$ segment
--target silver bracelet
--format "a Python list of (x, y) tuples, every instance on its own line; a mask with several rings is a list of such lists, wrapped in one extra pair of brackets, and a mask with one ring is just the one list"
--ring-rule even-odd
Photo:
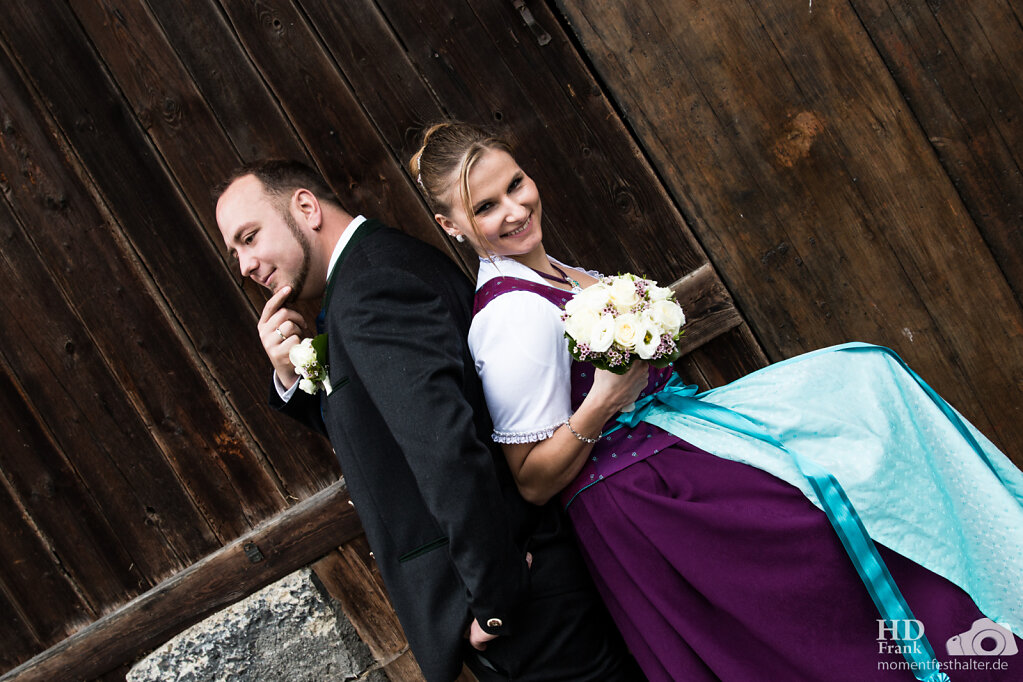
[(562, 424), (567, 426), (573, 435), (579, 440), (583, 442), (591, 445), (596, 443), (600, 438), (590, 438), (582, 435), (575, 430), (572, 426), (570, 422), (570, 418), (566, 418), (562, 423)]

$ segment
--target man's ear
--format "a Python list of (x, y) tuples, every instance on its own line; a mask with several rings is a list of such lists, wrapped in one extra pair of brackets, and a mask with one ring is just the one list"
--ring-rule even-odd
[(319, 230), (322, 224), (322, 214), (320, 205), (315, 195), (309, 190), (300, 188), (293, 193), (292, 200), (292, 205), (305, 219), (308, 226), (314, 230)]

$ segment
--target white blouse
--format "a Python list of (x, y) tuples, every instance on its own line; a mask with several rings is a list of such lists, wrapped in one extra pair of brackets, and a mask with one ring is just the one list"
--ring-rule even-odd
[[(494, 426), (493, 439), (499, 443), (527, 443), (545, 440), (571, 415), (571, 359), (560, 309), (532, 291), (512, 291), (496, 297), (473, 318), (468, 339), (476, 370), (481, 379)], [(481, 258), (477, 289), (495, 277), (510, 276), (545, 284), (545, 280), (531, 269), (509, 258), (496, 257), (493, 262)], [(574, 269), (553, 259), (561, 268)], [(599, 278), (599, 273), (587, 273)]]

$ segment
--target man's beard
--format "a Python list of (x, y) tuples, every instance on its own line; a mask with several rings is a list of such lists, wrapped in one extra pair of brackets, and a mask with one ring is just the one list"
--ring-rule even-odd
[(290, 305), (296, 301), (304, 287), (309, 274), (311, 259), (311, 245), (307, 237), (300, 229), (289, 210), (286, 208), (280, 212), (285, 222), (302, 251), (303, 256), (301, 265), (293, 280), (290, 284), (291, 291), (283, 304)]

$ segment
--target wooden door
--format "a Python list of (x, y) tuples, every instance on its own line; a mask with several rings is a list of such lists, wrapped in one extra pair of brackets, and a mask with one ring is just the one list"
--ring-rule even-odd
[[(265, 407), (267, 366), (253, 329), (265, 295), (238, 277), (220, 245), (209, 189), (239, 163), (261, 156), (293, 156), (317, 165), (351, 210), (378, 217), (443, 249), (468, 266), (473, 260), (445, 240), (403, 167), (425, 124), (446, 116), (504, 127), (543, 195), (549, 251), (559, 258), (608, 272), (631, 270), (676, 286), (689, 318), (682, 372), (703, 387), (723, 384), (771, 361), (848, 339), (889, 344), (1018, 461), (1023, 387), (1020, 140), (1020, 21), (1006, 0), (948, 3), (541, 0), (53, 0), (12, 0), (0, 11), (0, 426), (11, 441), (0, 449), (0, 524), (13, 549), (0, 560), (0, 669), (9, 669), (76, 632), (106, 653), (75, 647), (98, 675), (151, 645), (154, 633), (110, 647), (96, 619), (117, 616), (136, 595), (152, 597), (218, 549), (251, 590), (283, 569), (276, 556), (253, 569), (237, 540), (314, 496), (346, 506), (331, 486), (340, 476), (328, 444), (282, 420)], [(357, 538), (319, 563), (378, 659), (403, 676), (409, 663), (392, 617), (374, 617), (387, 607), (366, 548)], [(156, 627), (166, 637), (225, 597), (198, 594)]]

